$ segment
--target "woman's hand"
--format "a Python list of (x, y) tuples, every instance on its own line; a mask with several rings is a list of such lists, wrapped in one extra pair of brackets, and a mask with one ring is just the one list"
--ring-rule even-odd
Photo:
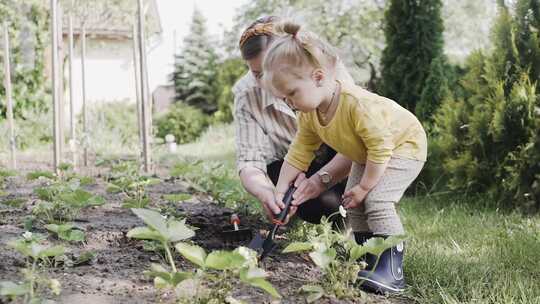
[(310, 178), (306, 178), (305, 173), (300, 173), (295, 181), (295, 186), (297, 189), (293, 195), (294, 199), (292, 203), (293, 206), (298, 206), (303, 203), (309, 200), (317, 197), (327, 189), (322, 183), (318, 175), (316, 174), (312, 175)]
[(275, 192), (273, 188), (263, 187), (257, 196), (258, 200), (262, 203), (262, 206), (266, 213), (268, 220), (271, 221), (279, 214), (284, 206), (280, 199), (278, 199), (278, 195)]
[(342, 199), (343, 197), (343, 206), (347, 209), (355, 208), (359, 206), (364, 200), (369, 192), (369, 190), (363, 188), (358, 184), (343, 194)]

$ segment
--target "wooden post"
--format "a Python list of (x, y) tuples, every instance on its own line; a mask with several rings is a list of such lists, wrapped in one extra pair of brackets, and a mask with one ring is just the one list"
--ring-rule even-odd
[(58, 110), (59, 144), (60, 158), (59, 162), (62, 163), (64, 158), (64, 154), (65, 136), (64, 132), (65, 118), (65, 107), (64, 84), (64, 59), (63, 32), (63, 25), (62, 21), (63, 11), (61, 3), (57, 3), (57, 34), (58, 44), (57, 42), (58, 50)]
[(70, 151), (72, 155), (72, 164), (75, 169), (77, 165), (77, 154), (76, 150), (77, 146), (76, 139), (75, 119), (74, 96), (74, 82), (73, 84), (74, 70), (73, 58), (74, 52), (73, 29), (73, 12), (74, 4), (72, 0), (71, 7), (69, 13), (69, 31), (68, 36), (69, 42), (69, 81), (70, 103), (70, 138), (69, 143)]
[(58, 83), (58, 49), (57, 12), (57, 0), (50, 0), (51, 10), (51, 23), (52, 45), (52, 77), (53, 111), (53, 137), (54, 141), (53, 146), (53, 156), (54, 154), (53, 163), (54, 169), (56, 173), (59, 173), (60, 151), (60, 147), (59, 122), (59, 118)]
[[(138, 43), (137, 38), (137, 24), (134, 19), (132, 30), (133, 46), (133, 60), (135, 81), (136, 91), (136, 109), (138, 130), (139, 142), (140, 147), (142, 147), (143, 139), (142, 117), (141, 101), (140, 82), (139, 58), (137, 48)], [(140, 160), (142, 158), (142, 153), (139, 153)]]
[(6, 107), (6, 116), (8, 121), (9, 127), (9, 139), (11, 158), (11, 169), (17, 169), (16, 156), (16, 147), (14, 126), (13, 109), (13, 104), (11, 88), (11, 78), (10, 55), (10, 48), (9, 39), (8, 24), (5, 20), (3, 24), (4, 32), (4, 51), (5, 85)]
[(83, 162), (84, 166), (88, 166), (88, 142), (89, 138), (87, 132), (87, 114), (86, 93), (86, 89), (85, 68), (86, 46), (86, 26), (83, 22), (81, 33), (81, 57), (82, 79), (82, 108), (83, 140)]
[(143, 0), (138, 0), (138, 27), (139, 37), (138, 41), (139, 43), (140, 65), (141, 87), (142, 120), (143, 124), (143, 167), (145, 172), (148, 173), (150, 172), (150, 152), (148, 122), (149, 121), (148, 117), (150, 113), (148, 111), (148, 98), (147, 75), (146, 71), (147, 67), (146, 58), (145, 37), (144, 32), (145, 31), (144, 24)]

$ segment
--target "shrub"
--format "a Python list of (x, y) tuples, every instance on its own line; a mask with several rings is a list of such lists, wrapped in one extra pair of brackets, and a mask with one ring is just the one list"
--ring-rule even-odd
[(163, 138), (168, 134), (174, 134), (177, 143), (187, 143), (193, 141), (198, 138), (208, 125), (208, 117), (200, 110), (191, 106), (186, 105), (180, 102), (179, 102), (171, 107), (170, 111), (156, 120), (157, 132), (157, 136)]

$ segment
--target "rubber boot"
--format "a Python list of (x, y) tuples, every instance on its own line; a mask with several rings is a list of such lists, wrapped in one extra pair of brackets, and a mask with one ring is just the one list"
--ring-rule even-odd
[[(366, 269), (360, 271), (358, 277), (357, 281), (360, 285), (360, 288), (365, 291), (383, 294), (394, 294), (403, 292), (405, 288), (405, 283), (403, 269), (404, 244), (403, 242), (384, 251), (377, 262), (377, 256), (367, 253), (364, 260), (367, 264)], [(385, 238), (388, 236), (377, 236)]]

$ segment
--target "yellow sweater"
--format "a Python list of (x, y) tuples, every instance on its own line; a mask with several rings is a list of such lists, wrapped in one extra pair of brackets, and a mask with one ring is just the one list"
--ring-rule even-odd
[(299, 170), (306, 171), (314, 157), (314, 153), (323, 142), (353, 161), (360, 163), (365, 163), (366, 159), (376, 163), (384, 163), (391, 157), (403, 158), (426, 161), (427, 153), (427, 139), (423, 127), (414, 115), (394, 101), (370, 92), (358, 86), (342, 83), (342, 89), (339, 97), (337, 109), (331, 121), (325, 126), (321, 125), (316, 112), (300, 113), (298, 120), (299, 128), (286, 156), (286, 161)]

